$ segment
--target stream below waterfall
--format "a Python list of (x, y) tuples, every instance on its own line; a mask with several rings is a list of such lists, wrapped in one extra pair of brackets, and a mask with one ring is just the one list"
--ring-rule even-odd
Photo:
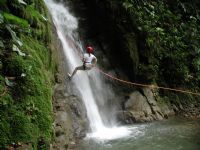
[(134, 129), (131, 131), (133, 131), (131, 135), (120, 139), (114, 140), (104, 141), (92, 139), (86, 139), (82, 141), (78, 147), (78, 150), (199, 150), (200, 148), (200, 120), (187, 119), (183, 118), (172, 118), (167, 120), (150, 123), (133, 125), (131, 128)]

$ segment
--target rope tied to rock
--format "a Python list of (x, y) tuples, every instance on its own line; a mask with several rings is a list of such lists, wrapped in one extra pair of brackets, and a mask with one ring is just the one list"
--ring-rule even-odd
[[(107, 76), (109, 78), (124, 84), (129, 85), (141, 87), (147, 87), (153, 89), (160, 89), (164, 90), (173, 91), (181, 93), (189, 94), (193, 95), (200, 96), (200, 93), (198, 92), (194, 92), (187, 90), (178, 89), (166, 87), (159, 86), (155, 85), (151, 85), (138, 83), (127, 81), (116, 77), (105, 72), (99, 68), (98, 67), (94, 67), (95, 69), (105, 76)], [(79, 49), (80, 50), (76, 49), (76, 51), (77, 51), (80, 58), (82, 59), (83, 57), (83, 52)]]
[(114, 76), (104, 72), (104, 71), (96, 67), (95, 68), (95, 69), (105, 76), (106, 76), (121, 83), (123, 83), (129, 85), (137, 86), (142, 87), (146, 87), (154, 89), (161, 89), (165, 90), (178, 92), (183, 93), (195, 95), (200, 96), (200, 93), (190, 91), (186, 90), (177, 89), (173, 88), (165, 87), (154, 85), (142, 84), (128, 81), (120, 79), (121, 78), (114, 77)]

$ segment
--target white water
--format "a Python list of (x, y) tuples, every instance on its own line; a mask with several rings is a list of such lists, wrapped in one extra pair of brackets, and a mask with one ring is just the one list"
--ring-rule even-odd
[[(104, 124), (102, 117), (106, 116), (100, 116), (99, 108), (96, 103), (97, 99), (103, 102), (107, 96), (112, 96), (108, 94), (113, 92), (109, 92), (109, 88), (102, 87), (101, 80), (98, 73), (95, 72), (95, 70), (90, 70), (89, 73), (85, 71), (78, 71), (72, 80), (75, 84), (80, 93), (80, 95), (85, 105), (87, 111), (87, 115), (89, 120), (92, 133), (88, 133), (88, 137), (104, 140), (108, 140), (112, 139), (121, 138), (129, 135), (132, 132), (128, 128), (124, 127), (110, 126)], [(66, 59), (70, 64), (69, 68), (70, 68), (71, 73), (75, 67), (82, 64), (80, 57), (76, 49), (77, 47), (82, 50), (82, 46), (77, 40), (76, 30), (78, 27), (78, 22), (76, 18), (72, 16), (67, 8), (63, 4), (54, 2), (53, 0), (45, 0), (47, 6), (52, 16), (54, 23), (56, 27), (58, 36), (62, 44), (64, 52)], [(96, 86), (91, 87), (91, 83), (89, 80), (88, 73), (94, 82), (95, 80)], [(105, 90), (107, 94), (105, 97)], [(93, 95), (95, 91), (95, 96)], [(106, 118), (109, 119), (113, 118)]]

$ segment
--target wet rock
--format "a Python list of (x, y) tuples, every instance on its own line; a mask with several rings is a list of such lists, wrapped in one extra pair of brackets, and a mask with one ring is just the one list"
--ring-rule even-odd
[(175, 112), (167, 105), (163, 103), (162, 105), (156, 102), (154, 94), (150, 88), (143, 88), (141, 94), (139, 91), (135, 91), (128, 96), (127, 100), (124, 105), (124, 110), (126, 111), (120, 112), (118, 114), (118, 118), (122, 121), (126, 123), (141, 122), (147, 122), (155, 120), (161, 120), (175, 114)]
[(58, 83), (62, 83), (63, 77), (58, 73), (56, 73), (55, 76), (55, 81)]
[(179, 104), (179, 107), (182, 111), (184, 109), (182, 105), (183, 104)]
[(146, 100), (146, 98), (137, 91), (134, 92), (130, 95), (128, 100), (125, 104), (125, 110), (132, 110), (136, 112), (140, 112), (143, 113), (145, 112), (146, 114), (150, 114), (152, 113), (151, 109)]
[(162, 112), (164, 116), (165, 119), (166, 117), (166, 119), (171, 116), (174, 116), (175, 114), (174, 110), (169, 108), (169, 106), (165, 105), (161, 106), (160, 107)]
[(57, 136), (55, 137), (58, 137), (64, 134), (64, 132), (63, 132), (59, 130), (60, 131), (56, 131), (55, 135)]
[(152, 90), (149, 88), (143, 88), (143, 92), (145, 96), (147, 99), (148, 103), (152, 106), (157, 106), (157, 102), (155, 100)]
[(76, 148), (76, 143), (73, 141), (69, 143), (68, 147), (69, 149), (73, 149)]
[(83, 134), (86, 128), (85, 121), (86, 116), (86, 112), (84, 109), (83, 105), (78, 97), (74, 95), (70, 95), (69, 93), (65, 91), (65, 86), (61, 84), (57, 84), (55, 87), (54, 102), (53, 100), (54, 110), (54, 127), (55, 139), (51, 147), (52, 150), (57, 149), (62, 150), (66, 150), (69, 145), (70, 141), (71, 141), (78, 137), (83, 137), (84, 134)]
[(122, 114), (124, 115), (123, 118), (124, 118), (126, 123), (139, 122), (145, 122), (151, 120), (151, 114), (153, 113), (150, 106), (149, 105), (146, 99), (140, 92), (136, 91), (129, 95), (129, 99), (125, 102), (125, 108), (126, 112)]
[(65, 98), (64, 87), (63, 85), (58, 85), (58, 83), (55, 87), (55, 91), (54, 94), (55, 92), (54, 97), (57, 99), (61, 99)]
[(178, 112), (179, 110), (176, 105), (173, 104), (172, 107), (175, 112)]

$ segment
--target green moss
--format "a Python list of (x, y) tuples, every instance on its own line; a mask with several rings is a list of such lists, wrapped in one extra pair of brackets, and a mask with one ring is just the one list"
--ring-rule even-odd
[[(23, 36), (22, 34), (21, 38), (23, 41), (23, 43), (25, 43), (22, 48), (23, 49), (27, 51), (29, 53), (30, 57), (29, 59), (35, 60), (34, 61), (35, 63), (39, 62), (40, 68), (43, 67), (45, 68), (43, 69), (49, 69), (50, 59), (51, 59), (50, 56), (49, 49), (47, 49), (46, 45), (40, 43), (36, 40), (27, 36)], [(38, 65), (37, 67), (39, 67)]]
[[(51, 99), (52, 94), (51, 85), (51, 78), (49, 75), (50, 66), (50, 61), (49, 50), (42, 44), (36, 40), (27, 36), (25, 36), (21, 35), (22, 42), (24, 43), (22, 49), (27, 52), (29, 56), (24, 59), (25, 58), (17, 58), (21, 60), (22, 60), (19, 64), (21, 63), (21, 65), (24, 70), (18, 72), (22, 72), (26, 74), (26, 76), (22, 78), (20, 78), (16, 81), (16, 85), (13, 90), (16, 94), (17, 95), (19, 100), (20, 100), (17, 104), (18, 107), (23, 106), (22, 108), (24, 109), (25, 113), (30, 114), (30, 117), (32, 121), (38, 128), (40, 132), (38, 139), (40, 135), (46, 139), (50, 140), (52, 132), (52, 126), (51, 128), (52, 118), (51, 114), (52, 110)], [(20, 61), (16, 61), (14, 62), (18, 62)]]
[(29, 27), (28, 21), (23, 19), (11, 14), (7, 13), (3, 13), (3, 15), (5, 19), (6, 23), (12, 24), (16, 24), (20, 26), (20, 27), (24, 27), (25, 28)]
[[(55, 66), (52, 59), (51, 51), (48, 47), (51, 37), (50, 25), (47, 20), (42, 17), (48, 15), (43, 1), (39, 0), (25, 1), (27, 2), (27, 6), (19, 4), (17, 0), (14, 1), (8, 0), (6, 4), (9, 10), (4, 15), (5, 21), (5, 25), (0, 27), (0, 33), (7, 31), (11, 34), (0, 34), (0, 40), (3, 39), (4, 51), (0, 51), (0, 55), (2, 59), (2, 69), (0, 73), (0, 92), (4, 90), (5, 84), (4, 76), (16, 77), (12, 81), (15, 85), (7, 88), (6, 94), (2, 97), (0, 97), (0, 119), (4, 121), (0, 121), (0, 131), (6, 131), (0, 135), (0, 149), (5, 149), (5, 147), (13, 142), (31, 143), (34, 150), (35, 149), (49, 149), (49, 145), (52, 135), (52, 106), (51, 102), (52, 96), (52, 85), (54, 69)], [(26, 54), (23, 58), (11, 49), (14, 42), (22, 52)], [(45, 145), (40, 143), (41, 139), (45, 141)], [(22, 32), (26, 28), (29, 32)], [(23, 44), (16, 43), (16, 41), (19, 41)]]
[(27, 116), (20, 112), (14, 112), (16, 113), (12, 114), (12, 119), (10, 124), (12, 137), (12, 141), (15, 142), (22, 142), (27, 143), (31, 142), (36, 142), (38, 137), (38, 130), (37, 126), (35, 126)]
[(20, 56), (14, 53), (12, 55), (12, 57), (11, 57), (4, 62), (4, 72), (9, 76), (16, 77), (21, 76), (22, 73), (24, 73), (26, 68), (25, 65), (23, 57)]
[[(50, 29), (49, 22), (48, 23), (49, 18), (46, 7), (41, 7), (44, 6), (44, 2), (42, 1), (41, 1), (39, 2), (32, 3), (32, 4), (27, 6), (24, 15), (23, 13), (23, 17), (27, 19), (30, 24), (33, 29), (34, 27), (33, 31), (32, 29), (33, 35), (36, 39), (44, 41), (46, 43), (50, 42), (51, 38), (51, 33)], [(39, 6), (40, 9), (35, 9)]]
[(9, 142), (10, 140), (11, 134), (10, 129), (10, 125), (7, 121), (7, 119), (6, 121), (2, 115), (1, 113), (0, 115), (0, 149), (4, 149)]
[(29, 15), (29, 17), (32, 17), (38, 19), (42, 19), (42, 17), (38, 10), (35, 9), (35, 5), (34, 4), (30, 4), (32, 5), (29, 5), (26, 7), (27, 15)]
[(5, 79), (1, 73), (0, 75), (0, 85), (3, 87), (5, 84)]
[(0, 107), (1, 109), (5, 109), (13, 105), (13, 100), (10, 94), (7, 93), (3, 96), (2, 97), (0, 103)]

